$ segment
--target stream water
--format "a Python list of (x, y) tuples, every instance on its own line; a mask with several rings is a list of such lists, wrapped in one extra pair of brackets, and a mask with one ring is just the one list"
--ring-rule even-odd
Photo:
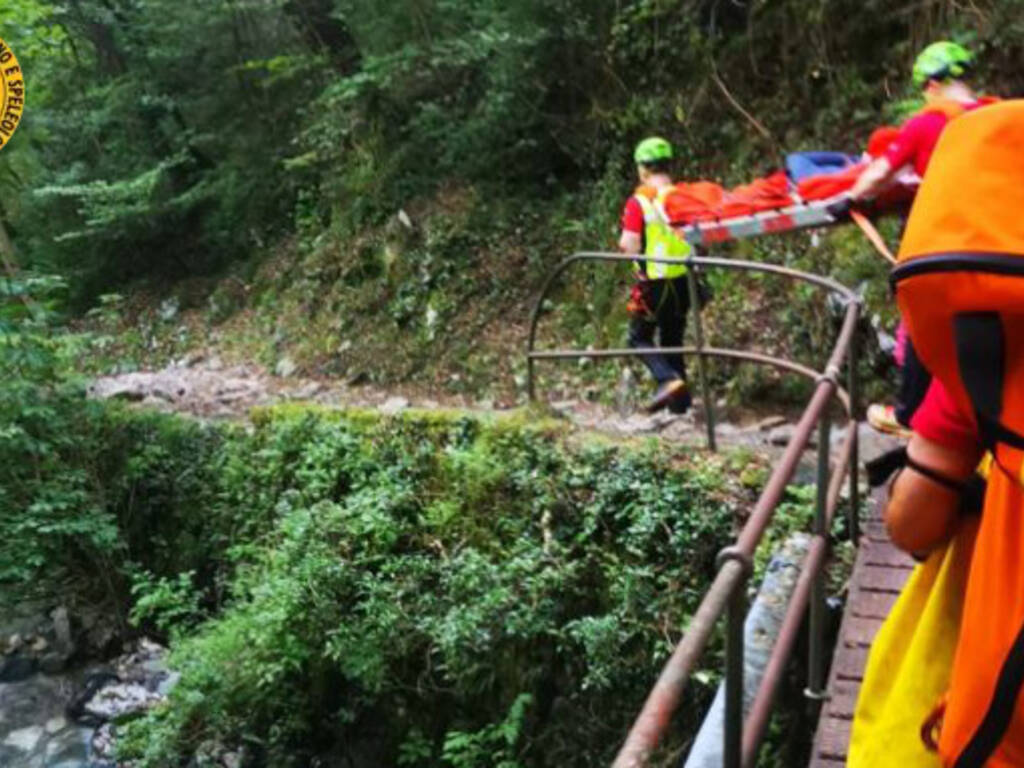
[(36, 674), (25, 680), (14, 683), (0, 683), (0, 766), (7, 768), (105, 768), (114, 764), (97, 760), (91, 745), (95, 729), (76, 724), (68, 720), (65, 711), (68, 702), (81, 685), (83, 674), (81, 670), (68, 673), (55, 675)]
[(42, 603), (25, 602), (0, 605), (0, 768), (114, 768), (110, 721), (140, 712), (164, 699), (178, 677), (165, 666), (166, 649), (144, 638), (122, 643), (108, 618), (95, 613), (74, 615), (65, 607)]

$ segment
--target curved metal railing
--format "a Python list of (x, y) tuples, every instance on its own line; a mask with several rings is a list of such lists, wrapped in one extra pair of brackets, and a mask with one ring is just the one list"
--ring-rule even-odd
[[(679, 352), (697, 356), (709, 449), (715, 450), (715, 418), (705, 363), (706, 358), (726, 358), (769, 365), (813, 379), (817, 383), (791, 438), (736, 541), (719, 553), (715, 578), (643, 706), (614, 762), (614, 768), (637, 768), (644, 765), (664, 733), (720, 616), (727, 613), (725, 691), (724, 768), (750, 768), (755, 764), (786, 663), (790, 658), (805, 610), (810, 606), (810, 631), (807, 698), (820, 702), (825, 696), (824, 642), (825, 602), (824, 569), (831, 528), (845, 477), (849, 474), (849, 532), (855, 543), (858, 538), (858, 449), (856, 412), (857, 386), (855, 330), (862, 303), (858, 294), (828, 278), (776, 265), (719, 258), (691, 257), (686, 260), (696, 346), (652, 349), (535, 350), (536, 334), (543, 307), (559, 275), (580, 261), (622, 262), (636, 259), (630, 255), (581, 251), (563, 260), (547, 278), (531, 314), (527, 355), (529, 399), (535, 399), (534, 366), (537, 360), (626, 357)], [(697, 271), (706, 267), (769, 273), (814, 285), (840, 297), (845, 306), (842, 326), (823, 372), (767, 354), (705, 346), (697, 296)], [(817, 425), (818, 433), (816, 510), (811, 543), (759, 687), (746, 718), (743, 714), (743, 630), (746, 584), (752, 572), (754, 551), (764, 535)], [(847, 416), (846, 436), (830, 475), (830, 425), (826, 411), (833, 397), (840, 401)], [(847, 391), (838, 386), (843, 362), (847, 368)], [(649, 262), (678, 263), (680, 259), (644, 256)]]

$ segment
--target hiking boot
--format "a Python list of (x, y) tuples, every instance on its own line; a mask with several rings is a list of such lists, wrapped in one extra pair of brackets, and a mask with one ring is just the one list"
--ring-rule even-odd
[(675, 400), (689, 394), (685, 382), (681, 379), (673, 379), (660, 385), (654, 396), (648, 404), (646, 408), (647, 413), (654, 413), (668, 406)]
[(690, 409), (693, 402), (693, 397), (684, 381), (684, 389), (681, 393), (677, 393), (668, 403), (668, 411), (673, 414), (680, 415), (687, 413)]
[(894, 407), (890, 405), (872, 404), (867, 408), (866, 417), (868, 424), (877, 431), (906, 439), (912, 435), (912, 431), (897, 420)]

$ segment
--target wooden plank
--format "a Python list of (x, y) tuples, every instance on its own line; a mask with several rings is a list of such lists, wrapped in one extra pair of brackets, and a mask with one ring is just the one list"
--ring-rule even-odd
[(916, 563), (912, 560), (893, 557), (890, 562), (882, 562), (865, 560), (864, 567), (870, 570), (883, 570), (900, 571), (908, 573), (915, 567)]
[(872, 522), (881, 522), (883, 519), (883, 515), (880, 507), (877, 508), (872, 505), (861, 519), (861, 523)]
[(866, 665), (869, 649), (858, 647), (848, 647), (844, 649), (838, 649), (833, 662), (834, 680), (846, 682), (859, 682), (862, 678)]
[(852, 615), (858, 618), (885, 619), (899, 595), (892, 592), (879, 592), (863, 590), (858, 590), (854, 598), (851, 598), (851, 602), (847, 611)]
[(813, 754), (825, 758), (841, 760), (844, 764), (849, 742), (850, 731), (852, 723), (849, 719), (826, 717), (821, 719), (825, 727), (819, 731), (819, 738), (816, 744)]
[(836, 681), (829, 689), (830, 699), (826, 702), (824, 707), (825, 715), (830, 718), (852, 720), (854, 712), (860, 685), (859, 681), (855, 682), (840, 682)]
[(872, 618), (868, 619), (855, 617), (851, 614), (848, 621), (844, 621), (840, 636), (840, 646), (869, 648), (882, 623), (881, 620)]
[(890, 592), (896, 594), (900, 592), (909, 577), (910, 569), (894, 568), (876, 567), (865, 568), (861, 574), (855, 574), (857, 580), (856, 585), (861, 589), (866, 589), (872, 591)]
[(890, 543), (870, 542), (866, 554), (865, 563), (870, 566), (896, 567), (905, 569), (914, 567), (915, 563), (910, 556)]
[(865, 521), (863, 528), (863, 532), (867, 534), (871, 539), (878, 541), (888, 541), (888, 537), (886, 529), (883, 523), (879, 521)]
[(884, 500), (877, 494), (871, 498), (870, 513), (865, 517), (861, 543), (850, 579), (848, 598), (828, 679), (829, 699), (822, 706), (810, 759), (810, 768), (840, 768), (845, 765), (853, 714), (871, 643), (909, 576), (914, 563), (890, 543), (880, 519), (880, 512)]

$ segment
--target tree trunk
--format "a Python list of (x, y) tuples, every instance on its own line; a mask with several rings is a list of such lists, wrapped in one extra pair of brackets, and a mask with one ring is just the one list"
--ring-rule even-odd
[(14, 277), (16, 271), (14, 247), (6, 228), (2, 215), (0, 215), (0, 262), (10, 277)]

